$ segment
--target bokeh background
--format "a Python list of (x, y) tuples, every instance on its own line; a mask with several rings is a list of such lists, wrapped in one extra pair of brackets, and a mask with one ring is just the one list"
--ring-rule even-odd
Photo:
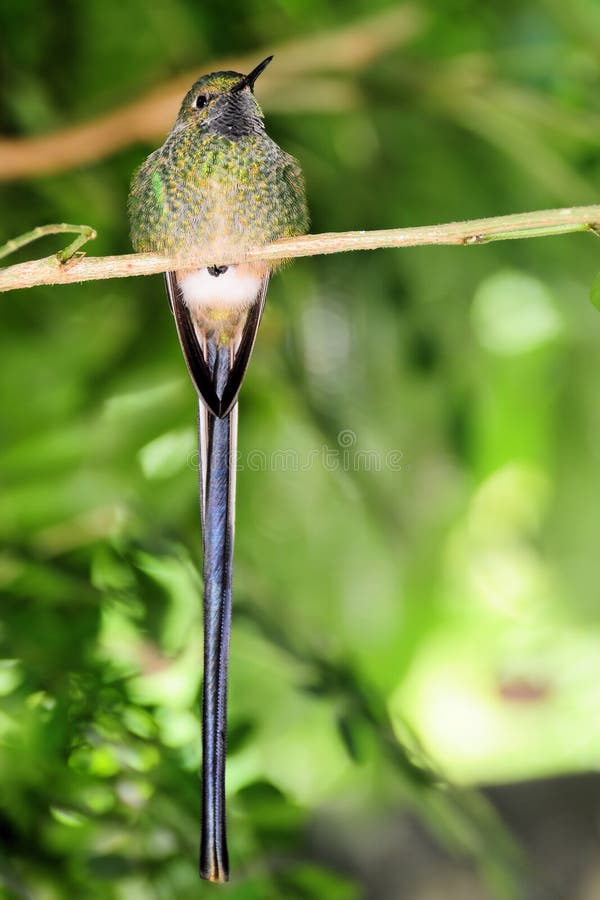
[[(600, 320), (588, 292), (600, 263), (600, 243), (589, 234), (472, 247), (392, 250), (300, 260), (276, 277), (241, 401), (228, 790), (233, 878), (223, 897), (418, 900), (593, 900), (600, 896), (598, 763), (600, 759), (600, 391)], [(41, 900), (182, 900), (218, 891), (197, 881), (201, 586), (195, 455), (195, 404), (159, 276), (3, 293), (0, 320), (0, 896)], [(45, 222), (85, 222), (99, 231), (91, 254), (129, 253), (126, 199), (131, 173), (166, 134), (188, 82), (199, 72), (277, 57), (256, 86), (272, 134), (305, 168), (314, 232), (397, 227), (595, 202), (600, 188), (600, 8), (595, 0), (536, 0), (406, 2), (284, 0), (67, 2), (1, 0), (0, 10), (0, 243)], [(23, 250), (6, 262), (49, 254), (65, 244), (57, 237)]]

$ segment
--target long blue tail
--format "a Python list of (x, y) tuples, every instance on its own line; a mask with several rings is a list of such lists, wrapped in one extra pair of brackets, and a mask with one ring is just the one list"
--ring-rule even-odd
[[(218, 418), (199, 400), (200, 492), (203, 523), (204, 633), (202, 813), (200, 859), (200, 874), (204, 878), (217, 883), (228, 880), (229, 869), (226, 834), (225, 783), (227, 689), (232, 597), (232, 577), (235, 507), (235, 467), (237, 432), (237, 403), (225, 417)], [(207, 342), (207, 363), (213, 375), (217, 394), (221, 395), (229, 375), (231, 364), (231, 348)]]
[(207, 880), (220, 882), (228, 880), (228, 859), (225, 824), (225, 776), (227, 677), (231, 618), (235, 491), (235, 466), (237, 443), (237, 396), (251, 355), (265, 302), (269, 276), (265, 273), (258, 293), (241, 319), (239, 310), (234, 309), (229, 320), (220, 322), (223, 327), (218, 329), (216, 319), (192, 313), (185, 301), (175, 272), (166, 272), (166, 287), (187, 367), (199, 397), (200, 493), (203, 526), (204, 571), (204, 649), (202, 809), (200, 875)]

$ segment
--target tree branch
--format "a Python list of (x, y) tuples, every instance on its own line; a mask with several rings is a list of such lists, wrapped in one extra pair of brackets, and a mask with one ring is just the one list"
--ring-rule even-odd
[(59, 262), (64, 264), (71, 260), (83, 245), (97, 236), (96, 231), (89, 226), (83, 225), (75, 225), (63, 223), (40, 226), (7, 242), (0, 247), (0, 259), (43, 237), (60, 233), (72, 233), (77, 234), (77, 238), (72, 241), (67, 247), (56, 254)]
[(277, 261), (300, 257), (361, 250), (431, 245), (473, 245), (502, 240), (538, 237), (585, 231), (600, 235), (600, 205), (593, 205), (532, 212), (439, 225), (385, 230), (317, 234), (283, 240), (254, 249), (239, 258), (215, 259), (202, 257), (170, 258), (148, 253), (103, 257), (75, 257), (63, 264), (56, 255), (0, 269), (0, 292), (43, 285), (60, 284), (154, 274), (177, 269), (208, 266), (215, 263), (228, 264), (260, 260)]

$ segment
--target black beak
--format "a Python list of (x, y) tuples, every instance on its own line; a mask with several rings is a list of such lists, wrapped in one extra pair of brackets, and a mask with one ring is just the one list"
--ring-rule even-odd
[(248, 74), (244, 76), (230, 89), (230, 93), (238, 92), (249, 86), (252, 91), (254, 86), (254, 84), (258, 77), (272, 60), (273, 56), (269, 56), (260, 63)]

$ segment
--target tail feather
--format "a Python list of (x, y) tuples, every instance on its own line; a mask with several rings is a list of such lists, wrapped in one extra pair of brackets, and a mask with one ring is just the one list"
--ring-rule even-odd
[(234, 329), (205, 328), (186, 304), (175, 271), (165, 275), (167, 291), (179, 338), (188, 369), (199, 398), (200, 504), (203, 528), (204, 632), (202, 807), (200, 861), (200, 875), (209, 881), (220, 882), (229, 880), (225, 806), (225, 772), (227, 709), (227, 682), (231, 620), (237, 436), (237, 397), (254, 344), (264, 305), (269, 275), (264, 276), (257, 296), (252, 298), (244, 316), (240, 318), (233, 314)]
[[(227, 881), (228, 877), (224, 780), (225, 776), (227, 702), (227, 681), (232, 601), (232, 572), (234, 536), (235, 466), (237, 431), (237, 405), (223, 418), (216, 417), (200, 403), (200, 444), (201, 456), (200, 477), (203, 524), (204, 632), (203, 727), (202, 812), (200, 873), (203, 878), (217, 882)], [(208, 364), (214, 374), (216, 391), (220, 394), (229, 374), (231, 363), (230, 347), (217, 347), (211, 342), (208, 346)]]

